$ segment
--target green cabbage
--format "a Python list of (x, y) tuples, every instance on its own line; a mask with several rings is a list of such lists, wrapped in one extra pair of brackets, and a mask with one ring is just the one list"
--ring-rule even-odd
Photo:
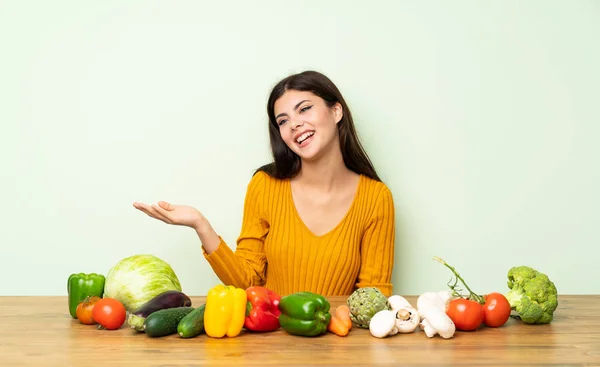
[(169, 264), (153, 255), (142, 254), (125, 258), (119, 261), (115, 266), (111, 268), (106, 277), (104, 293), (106, 298), (114, 298), (123, 304), (127, 311), (132, 312), (148, 301), (160, 294), (166, 291), (173, 290), (182, 291), (181, 286), (177, 276)]

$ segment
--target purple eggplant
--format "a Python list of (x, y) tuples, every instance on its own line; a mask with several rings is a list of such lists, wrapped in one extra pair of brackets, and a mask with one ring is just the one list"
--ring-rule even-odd
[(179, 291), (171, 290), (162, 293), (149, 300), (137, 309), (129, 314), (128, 319), (128, 323), (132, 329), (139, 331), (143, 331), (143, 325), (146, 318), (151, 314), (157, 311), (164, 309), (180, 307), (189, 307), (192, 303), (191, 299), (185, 294)]

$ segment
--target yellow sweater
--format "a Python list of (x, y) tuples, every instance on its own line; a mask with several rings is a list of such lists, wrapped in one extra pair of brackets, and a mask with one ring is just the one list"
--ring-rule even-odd
[(361, 175), (358, 189), (351, 207), (341, 222), (329, 232), (321, 236), (314, 235), (305, 225), (295, 209), (289, 179), (283, 180), (273, 178), (262, 171), (254, 175), (247, 188), (242, 227), (235, 252), (222, 240), (216, 250), (210, 254), (202, 252), (223, 284), (244, 288), (254, 285), (261, 285), (274, 291), (282, 296), (301, 291), (309, 291), (326, 296), (349, 295), (357, 288), (368, 287), (378, 287), (387, 297), (392, 294), (391, 274), (394, 262), (394, 250), (395, 234), (393, 197), (385, 184)]

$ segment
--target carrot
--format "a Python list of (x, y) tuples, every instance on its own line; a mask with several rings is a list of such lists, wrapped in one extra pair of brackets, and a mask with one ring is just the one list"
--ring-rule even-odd
[(331, 319), (328, 325), (328, 330), (333, 333), (339, 336), (346, 336), (352, 328), (352, 323), (350, 317), (350, 311), (348, 305), (339, 305), (336, 309), (331, 315)]
[(352, 322), (350, 318), (350, 311), (348, 306), (346, 305), (341, 305), (336, 308), (335, 314), (337, 318), (344, 322), (344, 323), (349, 330), (352, 328)]

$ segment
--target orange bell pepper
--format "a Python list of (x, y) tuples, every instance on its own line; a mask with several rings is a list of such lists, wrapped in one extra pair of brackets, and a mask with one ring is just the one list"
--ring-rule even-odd
[(232, 286), (218, 285), (211, 289), (208, 293), (205, 305), (204, 325), (206, 334), (210, 337), (219, 338), (226, 336), (233, 337), (239, 335), (243, 327), (246, 315), (247, 299), (246, 290)]

